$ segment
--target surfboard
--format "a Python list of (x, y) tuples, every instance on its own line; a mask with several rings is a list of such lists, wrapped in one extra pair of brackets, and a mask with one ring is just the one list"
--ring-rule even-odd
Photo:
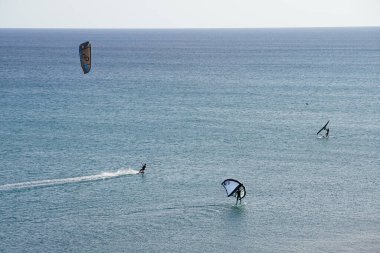
[(327, 121), (327, 123), (317, 132), (317, 136), (322, 130), (326, 129), (326, 128), (329, 123), (329, 121)]

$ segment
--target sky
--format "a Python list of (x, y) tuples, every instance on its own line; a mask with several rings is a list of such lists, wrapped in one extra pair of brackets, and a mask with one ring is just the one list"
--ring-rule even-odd
[(99, 0), (82, 1), (78, 0), (0, 0), (0, 28), (260, 28), (283, 27), (345, 27), (368, 26), (380, 26), (380, 0), (107, 0), (103, 1)]

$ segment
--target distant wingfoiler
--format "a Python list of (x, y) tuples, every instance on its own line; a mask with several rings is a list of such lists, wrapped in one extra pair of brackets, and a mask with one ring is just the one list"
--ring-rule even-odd
[(222, 186), (225, 188), (227, 195), (227, 197), (234, 196), (236, 197), (236, 205), (239, 200), (241, 203), (241, 199), (245, 197), (246, 193), (246, 191), (244, 185), (238, 181), (234, 179), (227, 179), (222, 182)]
[(329, 131), (330, 131), (328, 127), (326, 126), (330, 123), (329, 122), (328, 120), (327, 122), (317, 133), (318, 136), (320, 132), (321, 133), (324, 129), (326, 132), (324, 136), (321, 137), (326, 138), (330, 137), (329, 136)]
[(91, 69), (91, 45), (89, 41), (80, 44), (79, 49), (79, 53), (81, 65), (82, 69), (84, 73), (85, 74), (89, 73)]

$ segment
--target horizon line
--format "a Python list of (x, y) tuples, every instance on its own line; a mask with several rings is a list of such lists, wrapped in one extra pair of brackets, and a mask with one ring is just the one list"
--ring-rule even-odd
[(361, 26), (285, 26), (281, 27), (281, 26), (275, 27), (277, 26), (269, 27), (116, 27), (118, 28), (112, 27), (0, 27), (0, 29), (42, 29), (40, 30), (46, 29), (50, 29), (65, 30), (63, 29), (72, 30), (97, 30), (95, 29), (104, 30), (193, 30), (222, 29), (303, 29), (307, 28), (311, 29), (332, 28), (380, 28), (379, 25), (365, 25)]

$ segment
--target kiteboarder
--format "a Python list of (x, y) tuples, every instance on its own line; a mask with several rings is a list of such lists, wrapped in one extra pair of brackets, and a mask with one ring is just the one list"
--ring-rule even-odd
[(144, 174), (144, 172), (146, 168), (146, 164), (145, 162), (142, 166), (142, 167), (139, 171), (140, 174)]

